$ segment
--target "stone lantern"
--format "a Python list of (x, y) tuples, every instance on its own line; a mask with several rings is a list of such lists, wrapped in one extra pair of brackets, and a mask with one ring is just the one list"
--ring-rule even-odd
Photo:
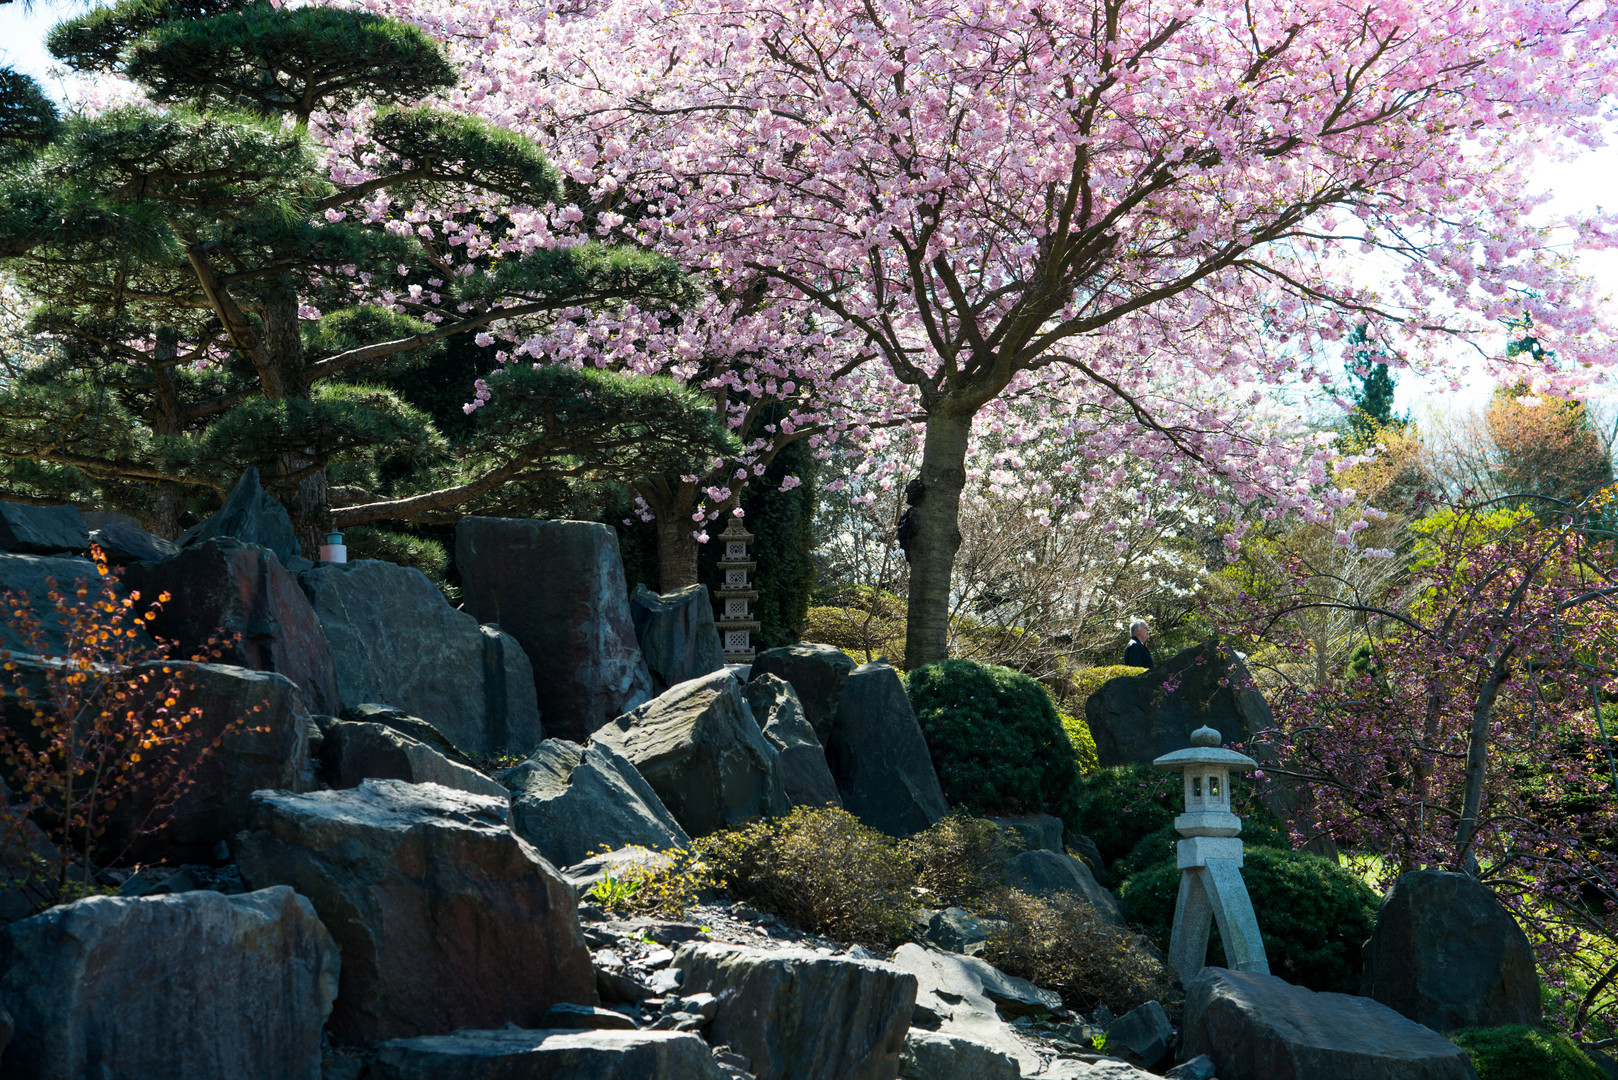
[(721, 637), (724, 659), (727, 664), (750, 664), (756, 657), (751, 642), (751, 633), (761, 630), (760, 623), (751, 619), (748, 604), (758, 598), (757, 592), (750, 587), (748, 574), (756, 569), (756, 563), (748, 558), (748, 543), (755, 537), (744, 529), (740, 516), (733, 515), (726, 529), (718, 536), (724, 547), (717, 566), (723, 575), (723, 586), (714, 593), (723, 606), (717, 627)]
[(1217, 922), (1230, 969), (1269, 974), (1268, 963), (1253, 907), (1240, 871), (1242, 864), (1241, 820), (1231, 811), (1230, 772), (1257, 768), (1257, 761), (1221, 746), (1221, 733), (1205, 725), (1191, 734), (1192, 747), (1161, 756), (1152, 763), (1159, 770), (1184, 773), (1185, 811), (1173, 823), (1183, 839), (1178, 842), (1178, 864), (1182, 875), (1171, 935), (1170, 961), (1183, 983), (1188, 983), (1204, 968), (1212, 923)]

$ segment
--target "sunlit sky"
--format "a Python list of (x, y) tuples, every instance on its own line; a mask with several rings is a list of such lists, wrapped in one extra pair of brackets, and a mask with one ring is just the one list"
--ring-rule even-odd
[[(1609, 147), (1586, 153), (1572, 163), (1544, 163), (1537, 171), (1538, 189), (1553, 196), (1544, 213), (1557, 216), (1593, 213), (1597, 208), (1618, 206), (1618, 136)], [(53, 96), (62, 97), (61, 81), (51, 75), (54, 62), (42, 45), (45, 32), (59, 19), (91, 5), (83, 3), (36, 3), (26, 11), (22, 3), (0, 3), (0, 59), (38, 79)], [(1492, 384), (1475, 372), (1459, 394), (1430, 385), (1409, 373), (1403, 374), (1398, 387), (1396, 410), (1419, 415), (1433, 409), (1445, 411), (1480, 407), (1494, 389)], [(1594, 277), (1611, 302), (1618, 305), (1618, 251), (1594, 257), (1585, 256), (1584, 271)], [(1618, 387), (1603, 396), (1618, 399)]]

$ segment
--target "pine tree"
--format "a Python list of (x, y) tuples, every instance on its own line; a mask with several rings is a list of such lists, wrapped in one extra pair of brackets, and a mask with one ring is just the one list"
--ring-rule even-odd
[[(0, 173), (0, 256), (17, 282), (41, 302), (32, 327), (59, 342), (58, 354), (0, 393), (0, 456), (13, 460), (12, 481), (40, 489), (89, 486), (173, 536), (188, 500), (225, 490), (241, 467), (255, 464), (291, 512), (307, 551), (332, 524), (330, 479), (346, 488), (338, 524), (439, 514), (500, 496), (501, 489), (612, 470), (689, 469), (733, 445), (702, 398), (668, 382), (514, 363), (486, 376), (494, 395), (455, 439), (393, 387), (441, 361), (444, 342), (501, 323), (538, 325), (567, 309), (632, 302), (657, 310), (690, 301), (694, 286), (667, 260), (636, 250), (597, 244), (503, 252), (498, 240), (512, 226), (502, 208), (567, 202), (563, 179), (533, 143), (481, 121), (419, 103), (458, 78), (441, 47), (416, 28), (363, 12), (226, 0), (128, 0), (61, 23), (47, 39), (53, 55), (76, 69), (119, 74), (142, 86), (154, 105), (123, 106), (61, 124), (37, 153)], [(376, 150), (369, 176), (336, 183), (308, 129), (316, 117), (353, 126)], [(489, 239), (477, 256), (410, 218), (420, 205), (442, 208)]]

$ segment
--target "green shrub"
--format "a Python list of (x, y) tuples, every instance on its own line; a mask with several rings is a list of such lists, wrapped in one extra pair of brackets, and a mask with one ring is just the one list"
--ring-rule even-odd
[(1084, 716), (1087, 699), (1105, 683), (1114, 678), (1144, 674), (1147, 669), (1125, 665), (1108, 665), (1076, 669), (1066, 676), (1066, 685), (1062, 689), (1063, 706), (1078, 716)]
[(933, 826), (906, 841), (904, 846), (915, 870), (918, 885), (932, 893), (924, 902), (931, 907), (957, 906), (972, 908), (984, 897), (1002, 888), (1001, 869), (1004, 862), (1013, 852), (1005, 830), (989, 821), (957, 809)]
[(1013, 816), (1045, 812), (1070, 820), (1080, 777), (1069, 742), (1047, 693), (1034, 679), (1009, 669), (965, 660), (946, 660), (910, 671), (906, 685), (947, 800), (984, 815)]
[(1481, 1080), (1604, 1080), (1604, 1074), (1579, 1047), (1564, 1035), (1538, 1031), (1521, 1025), (1451, 1032), (1448, 1037), (1467, 1053)]
[(1170, 825), (1175, 814), (1180, 811), (1182, 782), (1178, 776), (1162, 773), (1147, 766), (1114, 766), (1097, 770), (1082, 779), (1076, 798), (1076, 829), (1094, 840), (1103, 858), (1109, 866), (1126, 855), (1146, 836)]
[(345, 545), (348, 549), (350, 558), (383, 560), (418, 569), (437, 584), (444, 581), (448, 558), (445, 546), (437, 541), (368, 526), (354, 526), (344, 530)]
[[(1246, 850), (1242, 873), (1257, 916), (1272, 974), (1317, 991), (1357, 993), (1360, 985), (1361, 947), (1373, 931), (1380, 898), (1356, 876), (1335, 863), (1307, 853), (1257, 847)], [(1171, 861), (1144, 869), (1125, 882), (1118, 894), (1127, 918), (1167, 949), (1181, 873)], [(1216, 926), (1210, 945), (1210, 960), (1216, 963), (1221, 949)]]
[[(1177, 842), (1181, 837), (1171, 824), (1144, 836), (1128, 854), (1111, 866), (1112, 873), (1120, 880), (1125, 880), (1146, 869), (1165, 864), (1174, 865), (1177, 857)], [(1291, 851), (1290, 835), (1282, 823), (1268, 815), (1260, 814), (1243, 820), (1241, 837), (1247, 850), (1263, 847)]]
[(1100, 767), (1096, 746), (1086, 720), (1081, 716), (1072, 715), (1058, 710), (1057, 715), (1072, 749), (1075, 763), (1081, 776), (1089, 775)]

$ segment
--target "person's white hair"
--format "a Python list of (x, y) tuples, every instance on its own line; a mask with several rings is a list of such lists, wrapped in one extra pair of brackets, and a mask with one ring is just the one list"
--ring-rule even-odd
[(1129, 629), (1132, 637), (1137, 629), (1144, 628), (1149, 628), (1148, 622), (1144, 619), (1137, 618), (1131, 622)]

